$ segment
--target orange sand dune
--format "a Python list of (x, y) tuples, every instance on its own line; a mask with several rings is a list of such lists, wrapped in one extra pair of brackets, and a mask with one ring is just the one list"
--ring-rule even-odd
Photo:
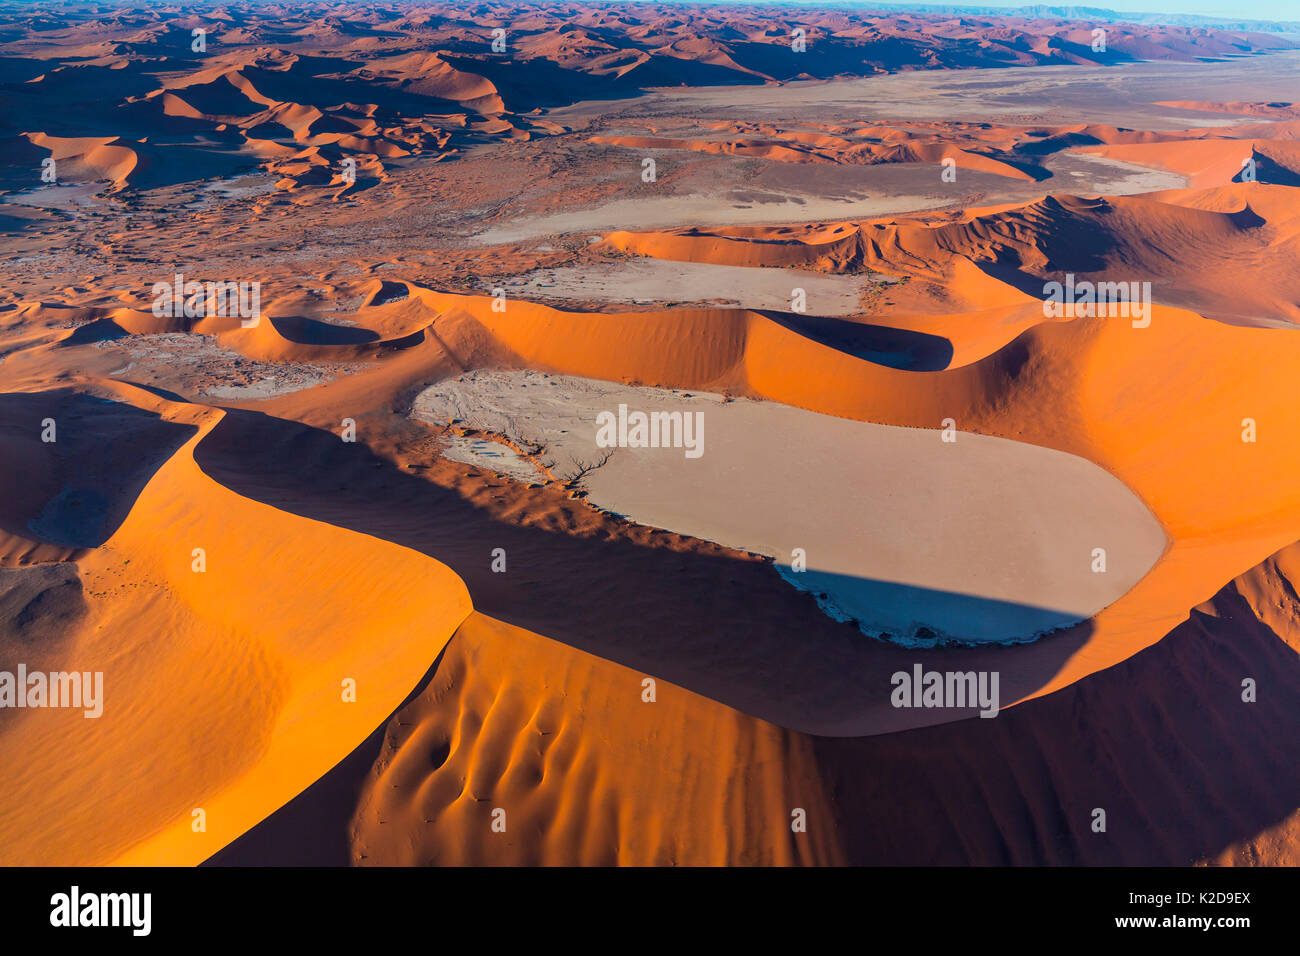
[(620, 136), (597, 136), (590, 138), (591, 142), (641, 149), (673, 149), (767, 159), (782, 162), (828, 163), (845, 162), (869, 164), (892, 162), (937, 163), (950, 158), (960, 168), (982, 171), (1032, 181), (1034, 177), (1016, 167), (988, 156), (939, 142), (886, 146), (852, 146), (846, 141), (829, 144), (839, 149), (808, 149), (776, 140), (730, 141), (722, 142), (654, 137)]
[[(683, 310), (659, 314), (573, 314), (517, 301), (496, 313), (489, 299), (437, 293), (408, 285), (433, 320), (428, 330), (395, 340), (349, 343), (356, 330), (302, 322), (266, 320), (254, 329), (222, 333), (238, 349), (260, 357), (376, 356), (384, 349), (418, 345), (417, 367), (427, 367), (441, 353), (462, 369), (472, 364), (519, 364), (573, 374), (687, 388), (721, 388), (851, 418), (930, 428), (951, 416), (960, 427), (1038, 443), (1083, 456), (1109, 469), (1142, 497), (1175, 540), (1168, 554), (1133, 592), (1098, 616), (1078, 654), (1045, 686), (1038, 665), (1008, 681), (1018, 697), (1033, 694), (1117, 662), (1157, 639), (1218, 585), (1300, 532), (1290, 524), (1296, 503), (1278, 481), (1294, 464), (1289, 450), (1276, 440), (1244, 445), (1240, 437), (1243, 416), (1288, 429), (1292, 411), (1280, 397), (1298, 359), (1277, 331), (1231, 328), (1174, 308), (1156, 307), (1149, 329), (1114, 320), (1034, 321), (1032, 301), (1017, 305), (1017, 291), (987, 279), (982, 356), (972, 341), (964, 344), (963, 364), (924, 374), (859, 357), (820, 332), (774, 316), (738, 310)], [(1054, 218), (1145, 216), (1170, 241), (1189, 235), (1204, 250), (1260, 227), (1238, 210), (1220, 212), (1134, 199), (1104, 203), (1055, 199), (999, 218), (975, 218), (939, 226), (910, 223), (874, 226), (891, 237), (877, 247), (848, 234), (881, 263), (905, 254), (918, 271), (940, 282), (959, 261), (1004, 260), (1012, 250), (1031, 268), (1084, 248), (1072, 238), (1057, 252), (1038, 246)], [(1205, 398), (1194, 419), (1209, 428), (1218, 449), (1209, 464), (1188, 468), (1183, 433), (1167, 425), (1186, 416), (1188, 396), (1202, 396), (1205, 373), (1193, 356), (1218, 368), (1250, 369)], [(897, 712), (867, 708), (835, 731), (869, 733), (901, 719)], [(1137, 370), (1167, 366), (1171, 354), (1180, 358), (1168, 375), (1155, 377)], [(1232, 501), (1232, 508), (1210, 509), (1212, 501)], [(1049, 653), (1031, 645), (1024, 658)]]
[(1258, 167), (1255, 174), (1260, 182), (1285, 182), (1300, 181), (1300, 144), (1293, 142), (1276, 142), (1249, 140), (1206, 140), (1187, 140), (1180, 143), (1165, 143), (1085, 147), (1078, 151), (1128, 162), (1170, 170), (1187, 176), (1190, 189), (1209, 188), (1241, 180), (1245, 160), (1254, 160)]
[[(1269, 254), (1288, 256), (1295, 247), (1300, 204), (1290, 187), (1261, 183), (1221, 184), (1232, 187), (1233, 204), (1207, 208), (1197, 204), (1195, 190), (1167, 191), (1156, 196), (1097, 199), (1051, 195), (1028, 205), (968, 210), (945, 221), (887, 220), (788, 227), (739, 227), (608, 234), (606, 249), (658, 258), (734, 265), (816, 269), (835, 272), (875, 271), (943, 282), (957, 255), (978, 263), (997, 277), (1040, 295), (1044, 281), (1062, 280), (1065, 273), (1152, 282), (1154, 298), (1238, 324), (1288, 326), (1299, 320), (1300, 282), (1292, 271), (1280, 274), (1267, 264)], [(1224, 268), (1249, 279), (1225, 302), (1216, 275)]]
[[(1019, 706), (994, 721), (972, 720), (909, 733), (861, 739), (818, 738), (780, 730), (659, 680), (653, 704), (643, 700), (642, 675), (476, 613), (460, 627), (419, 696), (395, 714), (372, 745), (383, 760), (337, 768), (306, 795), (217, 857), (222, 864), (303, 860), (305, 837), (322, 827), (349, 836), (336, 863), (384, 864), (709, 865), (725, 864), (1296, 865), (1300, 778), (1287, 746), (1297, 731), (1296, 653), (1300, 646), (1300, 609), (1294, 597), (1300, 545), (1290, 545), (1230, 582), (1153, 648), (1056, 694)], [(1241, 700), (1243, 677), (1282, 676), (1255, 704)], [(1093, 810), (1107, 810), (1108, 833), (1092, 833)], [(807, 832), (791, 832), (792, 811), (805, 811)], [(490, 829), (495, 810), (505, 811), (505, 833)]]
[[(104, 718), (60, 710), (0, 710), (0, 864), (274, 862), (328, 840), (351, 863), (701, 864), (928, 863), (1102, 864), (1300, 863), (1297, 771), (1300, 527), (1296, 322), (1300, 322), (1300, 114), (1291, 102), (1255, 102), (1251, 57), (1298, 48), (1287, 36), (1111, 23), (1105, 52), (1079, 21), (817, 10), (649, 5), (616, 9), (557, 2), (537, 7), (222, 8), (209, 19), (168, 10), (0, 12), (5, 198), (34, 203), (0, 217), (9, 268), (0, 301), (0, 622), (0, 663), (104, 672)], [(1090, 619), (1023, 646), (909, 648), (873, 639), (819, 611), (816, 596), (787, 586), (763, 557), (639, 524), (593, 506), (580, 477), (510, 478), (451, 449), (503, 436), (412, 417), (414, 396), (468, 370), (513, 368), (704, 391), (914, 429), (919, 444), (945, 424), (1086, 457), (1138, 495), (1169, 540), (1148, 573)], [(1163, 129), (1127, 128), (1093, 102), (1058, 120), (1039, 97), (1001, 99), (1000, 123), (815, 110), (808, 124), (760, 105), (794, 95), (835, 99), (845, 87), (789, 83), (925, 69), (1061, 65), (1066, 99), (1117, 64), (1159, 58), (1188, 73), (1240, 56), (1217, 103), (1199, 85), (1149, 118)], [(680, 153), (657, 187), (688, 217), (697, 188), (740, 186), (754, 223), (807, 176), (829, 210), (844, 190), (925, 171), (853, 167), (941, 163), (1004, 177), (995, 196), (972, 175), (930, 215), (772, 225), (615, 231), (592, 243), (584, 217), (626, 190), (590, 144)], [(560, 309), (485, 294), (510, 278), (625, 256), (850, 274), (864, 283), (860, 314), (837, 317), (770, 308)], [(891, 706), (891, 676), (921, 658), (933, 669), (999, 673), (1001, 718)], [(154, 315), (150, 288), (182, 268), (190, 278), (252, 278), (265, 284), (260, 322)], [(1065, 279), (1151, 283), (1144, 321), (1047, 314), (1045, 284)], [(1087, 174), (1089, 156), (1179, 172), (1190, 188), (1115, 198), (1013, 184)], [(575, 219), (512, 246), (466, 248), (482, 228), (563, 208)], [(36, 169), (50, 156), (69, 190), (38, 185)], [(972, 87), (1020, 86), (1008, 73), (973, 74)], [(509, 22), (507, 53), (492, 50), (487, 23)], [(190, 26), (211, 25), (208, 52), (189, 49)], [(1108, 837), (1088, 829), (1099, 803), (1112, 815)], [(811, 52), (791, 49), (791, 24), (805, 26)], [(1259, 702), (1241, 700), (1243, 679), (1260, 679)], [(754, 96), (730, 119), (738, 85)], [(1201, 128), (1205, 111), (1240, 118)], [(1048, 69), (1023, 82), (1055, 88)]]
[(367, 80), (394, 85), (405, 91), (453, 101), (466, 105), (480, 113), (499, 113), (506, 110), (495, 85), (487, 78), (457, 69), (436, 53), (419, 52), (375, 61), (353, 73)]
[[(803, 807), (813, 820), (826, 820), (832, 812), (829, 796), (816, 785), (812, 738), (799, 738), (660, 681), (654, 703), (642, 702), (642, 675), (476, 613), (461, 626), (433, 678), (420, 697), (401, 711), (389, 729), (393, 757), (371, 773), (356, 809), (351, 862), (368, 865), (641, 865), (806, 864), (844, 860), (824, 825), (798, 837), (789, 830), (790, 808)], [(676, 756), (668, 760), (643, 744), (647, 738), (676, 743)], [(493, 809), (505, 808), (506, 832), (492, 832)]]
[[(1095, 319), (1041, 324), (981, 361), (947, 371), (921, 374), (877, 365), (818, 344), (764, 317), (737, 312), (676, 312), (655, 316), (572, 315), (517, 302), (503, 314), (491, 312), (489, 300), (425, 293), (428, 302), (443, 313), (433, 330), (452, 356), (467, 350), (486, 333), (524, 365), (561, 372), (688, 388), (725, 388), (847, 417), (932, 428), (949, 415), (965, 428), (1046, 445), (1087, 457), (1110, 470), (1140, 495), (1175, 539), (1170, 551), (1132, 592), (1097, 617), (1079, 650), (1044, 687), (1005, 677), (1023, 695), (1061, 687), (1100, 667), (1112, 665), (1157, 640), (1221, 583), (1300, 533), (1300, 503), (1280, 478), (1296, 465), (1293, 450), (1280, 438), (1248, 445), (1241, 441), (1241, 409), (1286, 430), (1293, 417), (1284, 386), (1300, 358), (1280, 332), (1229, 327), (1174, 309), (1156, 308), (1150, 328), (1133, 329), (1126, 323)], [(1215, 455), (1191, 469), (1185, 464), (1184, 437), (1173, 421), (1198, 421), (1199, 448), (1212, 435)], [(1193, 355), (1216, 367), (1252, 368), (1250, 375), (1231, 376), (1212, 396), (1202, 388), (1207, 373)], [(871, 732), (872, 721), (898, 722), (900, 714), (887, 708), (869, 710), (838, 732)], [(1139, 368), (1163, 367), (1171, 354), (1180, 362), (1163, 377), (1136, 374)], [(1186, 419), (1188, 396), (1198, 396), (1194, 419)], [(1024, 650), (1025, 662), (1045, 652), (1042, 644)], [(976, 667), (975, 652), (963, 659)]]
[[(869, 165), (889, 163), (937, 163), (950, 159), (958, 167), (1029, 181), (1051, 178), (1045, 157), (1072, 150), (1185, 174), (1192, 189), (1232, 181), (1240, 174), (1242, 158), (1262, 155), (1260, 142), (1295, 139), (1294, 123), (1286, 122), (1156, 132), (1089, 123), (1060, 126), (1012, 126), (987, 123), (902, 121), (888, 125), (878, 124), (856, 128), (809, 123), (809, 129), (790, 129), (767, 123), (713, 122), (706, 126), (734, 139), (704, 139), (677, 136), (596, 135), (588, 141), (640, 150), (680, 150), (751, 157), (790, 163)], [(1276, 143), (1265, 164), (1277, 164), (1260, 172), (1259, 180), (1291, 182), (1298, 167), (1289, 142)], [(1283, 119), (1291, 116), (1285, 109), (1270, 109), (1262, 104), (1227, 104), (1220, 110)], [(639, 121), (653, 132), (659, 132), (659, 121)], [(1224, 165), (1236, 149), (1235, 164)]]
[(385, 339), (368, 330), (328, 324), (311, 319), (293, 317), (277, 318), (266, 317), (254, 327), (236, 329), (223, 336), (224, 341), (250, 357), (281, 361), (309, 361), (313, 360), (342, 361), (376, 357), (386, 352), (420, 346), (426, 339), (423, 329)]
[[(1149, 329), (1109, 320), (1050, 321), (1034, 314), (1034, 296), (1016, 288), (1029, 274), (1054, 275), (1091, 251), (1078, 237), (1080, 229), (1106, 229), (1104, 248), (1120, 248), (1140, 264), (1147, 236), (1188, 252), (1179, 267), (1190, 270), (1211, 254), (1231, 256), (1237, 243), (1268, 243), (1270, 224), (1246, 206), (1204, 209), (1137, 198), (1098, 202), (1064, 197), (945, 223), (902, 222), (781, 231), (837, 243), (845, 263), (861, 262), (939, 283), (962, 281), (969, 314), (947, 370), (921, 373), (854, 354), (849, 323), (818, 328), (782, 316), (737, 310), (683, 310), (667, 313), (573, 314), (517, 301), (495, 313), (490, 299), (438, 293), (406, 283), (408, 298), (359, 308), (359, 328), (273, 314), (255, 328), (220, 331), (221, 339), (253, 357), (279, 360), (376, 358), (411, 351), (413, 368), (489, 365), (524, 365), (573, 374), (676, 387), (725, 389), (851, 418), (930, 428), (951, 416), (960, 427), (1043, 444), (1089, 458), (1107, 468), (1141, 496), (1175, 540), (1170, 552), (1132, 593), (1099, 616), (1079, 653), (1046, 686), (1038, 664), (1010, 682), (1017, 696), (1034, 694), (1120, 660), (1157, 639), (1217, 586), (1285, 541), (1294, 502), (1276, 483), (1294, 462), (1278, 442), (1241, 443), (1242, 417), (1289, 427), (1291, 411), (1278, 398), (1292, 369), (1291, 350), (1275, 331), (1231, 328), (1177, 309), (1157, 306)], [(1182, 432), (1150, 434), (1184, 415), (1204, 376), (1192, 355), (1221, 368), (1245, 369), (1198, 413), (1222, 447), (1209, 466), (1187, 467)], [(901, 719), (896, 712), (866, 709), (834, 731), (868, 733)], [(716, 239), (763, 256), (806, 242), (753, 242), (761, 230)], [(1260, 204), (1275, 219), (1287, 208), (1274, 187), (1242, 185), (1239, 196), (1274, 197)], [(1140, 421), (1110, 398), (1113, 391), (1132, 398), (1142, 388)], [(401, 321), (368, 330), (367, 314), (401, 309)], [(974, 285), (972, 263), (992, 262), (1003, 271)], [(1170, 354), (1181, 357), (1177, 368), (1160, 378), (1136, 370), (1167, 366)], [(1164, 257), (1147, 260), (1154, 280), (1172, 268)], [(1274, 274), (1253, 293), (1265, 296), (1287, 280)], [(942, 321), (918, 312), (932, 335), (943, 335)], [(778, 716), (782, 707), (754, 701), (746, 705)], [(1234, 506), (1216, 512), (1205, 503), (1230, 499)], [(1048, 652), (1030, 647), (1025, 660)], [(1241, 480), (1257, 494), (1242, 496)], [(420, 305), (432, 324), (421, 326)], [(831, 731), (822, 714), (815, 726)]]
[(33, 145), (46, 148), (59, 165), (60, 175), (69, 180), (111, 181), (113, 189), (121, 189), (134, 180), (141, 161), (138, 153), (126, 145), (120, 145), (117, 138), (99, 139), (69, 139), (48, 136), (42, 133), (27, 135)]
[(1293, 103), (1208, 102), (1202, 101), (1176, 100), (1178, 101), (1158, 101), (1155, 105), (1166, 106), (1193, 111), (1218, 112), (1282, 119), (1300, 119), (1300, 106)]
[[(400, 702), (469, 611), (469, 597), (447, 568), (399, 547), (287, 514), (243, 498), (207, 478), (192, 458), (194, 448), (221, 423), (221, 412), (166, 402), (134, 389), (120, 387), (109, 401), (177, 436), (183, 445), (157, 465), (123, 517), (104, 544), (77, 559), (89, 606), (86, 618), (58, 659), (104, 675), (106, 720), (90, 720), (66, 711), (5, 712), (0, 741), (11, 797), (0, 813), (4, 860), (11, 862), (192, 864), (202, 860), (317, 779)], [(58, 400), (51, 394), (11, 398), (6, 415), (25, 403)], [(342, 681), (357, 681), (356, 704), (341, 701)], [(206, 832), (194, 832), (191, 810), (206, 810)], [(193, 548), (206, 551), (206, 571), (195, 573)], [(75, 432), (77, 414), (63, 414), (62, 429)], [(45, 758), (69, 750), (78, 756), (72, 763)]]
[[(1170, 865), (1193, 864), (1296, 865), (1300, 779), (1287, 743), (1297, 732), (1296, 654), (1300, 649), (1300, 610), (1294, 595), (1300, 548), (1293, 544), (1229, 583), (1158, 644), (1117, 666), (989, 721), (971, 720), (899, 735), (854, 739), (817, 738), (785, 732), (659, 681), (654, 704), (643, 701), (640, 675), (475, 613), (460, 627), (427, 687), (386, 726), (382, 760), (369, 771), (361, 798), (331, 807), (334, 828), (351, 831), (351, 862), (365, 864), (715, 865), (719, 864)], [(233, 848), (235, 862), (253, 860), (274, 828), (311, 825), (291, 818), (291, 809)], [(1283, 675), (1256, 704), (1242, 702), (1242, 678)], [(1107, 833), (1092, 833), (1093, 809), (1107, 810)], [(807, 832), (791, 833), (792, 811), (805, 811)], [(506, 832), (491, 831), (492, 812), (505, 810)]]
[[(1106, 51), (1092, 51), (1090, 33), (1071, 21), (977, 16), (959, 17), (803, 10), (796, 19), (806, 31), (809, 49), (794, 52), (788, 31), (759, 9), (645, 6), (620, 18), (561, 2), (539, 7), (523, 19), (510, 7), (488, 4), (470, 14), (453, 4), (434, 4), (412, 17), (387, 17), (374, 11), (240, 9), (213, 20), (155, 10), (105, 20), (103, 12), (71, 7), (46, 24), (16, 12), (0, 19), (6, 28), (0, 50), (18, 80), (3, 84), (9, 130), (65, 139), (93, 139), (114, 144), (69, 166), (69, 178), (113, 181), (113, 190), (146, 189), (254, 168), (267, 160), (267, 141), (310, 148), (337, 142), (364, 161), (423, 153), (450, 155), (486, 141), (508, 142), (563, 133), (563, 125), (528, 118), (541, 108), (583, 100), (628, 96), (654, 87), (783, 83), (793, 80), (867, 76), (903, 70), (1133, 62), (1263, 54), (1296, 49), (1295, 42), (1276, 35), (1111, 23)], [(846, 144), (794, 139), (764, 143), (687, 141), (684, 148), (789, 161), (932, 162), (951, 157), (962, 167), (1019, 179), (1043, 177), (1032, 155), (1001, 155), (1019, 141), (1013, 132), (966, 123), (960, 133), (917, 124), (908, 134)], [(288, 194), (341, 185), (328, 178), (288, 172), (277, 183)], [(515, 22), (508, 59), (493, 51), (486, 22)], [(1227, 104), (1223, 109), (1272, 120), (1291, 115), (1271, 104)], [(203, 22), (213, 28), (213, 46), (195, 58), (185, 37)], [(172, 152), (151, 148), (161, 138)]]

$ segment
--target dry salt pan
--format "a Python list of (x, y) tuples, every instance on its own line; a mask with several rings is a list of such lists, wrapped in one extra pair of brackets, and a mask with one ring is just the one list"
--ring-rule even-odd
[(786, 582), (812, 594), (824, 612), (878, 638), (909, 646), (1024, 642), (1085, 620), (1119, 598), (1152, 567), (1167, 543), (1159, 523), (1124, 484), (1094, 463), (1053, 449), (945, 428), (903, 428), (843, 419), (774, 403), (523, 371), (478, 370), (430, 387), (415, 401), (415, 416), (437, 423), (455, 419), (533, 449), (556, 477), (580, 479), (592, 504), (635, 521), (769, 556)]

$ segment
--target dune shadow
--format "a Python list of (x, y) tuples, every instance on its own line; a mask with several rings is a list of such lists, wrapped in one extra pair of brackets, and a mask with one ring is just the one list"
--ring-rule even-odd
[[(869, 865), (1132, 865), (1184, 866), (1214, 857), (1293, 818), (1300, 803), (1300, 762), (1296, 762), (1294, 741), (1300, 738), (1300, 656), (1260, 620), (1231, 583), (1215, 596), (1213, 614), (1198, 610), (1162, 640), (1126, 660), (1054, 693), (1003, 712), (994, 720), (975, 720), (869, 738), (816, 738), (813, 745), (829, 791), (843, 796), (834, 826), (849, 861)], [(1250, 703), (1242, 698), (1244, 677), (1270, 689)], [(1093, 830), (1097, 809), (1105, 811), (1106, 832)]]
[(1071, 149), (1088, 146), (1105, 145), (1103, 141), (1092, 134), (1075, 131), (1057, 133), (1038, 140), (1027, 140), (1016, 145), (1015, 152), (1024, 156), (1041, 157), (1053, 155)]
[(18, 503), (10, 502), (2, 510), (10, 532), (65, 547), (82, 548), (99, 547), (116, 532), (154, 472), (198, 431), (195, 426), (164, 421), (153, 412), (68, 389), (54, 392), (0, 394), (0, 437), (19, 439), (27, 450), (32, 479)]
[(381, 279), (378, 288), (364, 304), (368, 307), (378, 307), (400, 301), (407, 301), (411, 298), (410, 288), (406, 283)]
[[(505, 523), (451, 491), (400, 469), (359, 443), (345, 443), (329, 432), (247, 410), (230, 409), (196, 449), (196, 460), (205, 473), (237, 493), (280, 509), (408, 547), (446, 564), (466, 583), (477, 610), (675, 684), (781, 726), (819, 733), (860, 733), (865, 728), (915, 725), (917, 718), (888, 708), (889, 674), (912, 667), (919, 651), (867, 637), (852, 623), (834, 620), (819, 609), (816, 597), (784, 583), (770, 562), (744, 558), (716, 546), (686, 552), (661, 546), (667, 532), (640, 531), (644, 542)], [(922, 651), (930, 667), (965, 670), (998, 663), (1007, 700), (1041, 688), (1087, 640), (1092, 626), (1084, 621), (1043, 640), (1018, 646), (942, 647)], [(382, 426), (425, 441), (426, 428), (396, 417)], [(974, 599), (968, 609), (1006, 616), (1005, 604)], [(506, 549), (509, 573), (493, 573), (491, 552)], [(898, 601), (917, 596), (897, 592)]]
[[(1231, 583), (1215, 596), (1213, 611), (1197, 610), (1167, 637), (1123, 662), (1078, 681), (1061, 691), (1000, 712), (992, 719), (973, 719), (870, 737), (819, 737), (791, 732), (787, 752), (811, 755), (776, 768), (795, 790), (829, 796), (828, 841), (849, 865), (1034, 865), (1185, 866), (1247, 843), (1293, 817), (1300, 802), (1300, 770), (1292, 744), (1300, 734), (1300, 656), (1257, 617)], [(442, 662), (445, 650), (406, 701), (353, 752), (302, 794), (206, 861), (204, 865), (342, 865), (351, 862), (349, 835), (355, 811), (403, 707), (425, 693)], [(743, 805), (753, 781), (741, 780), (717, 799)], [(1253, 702), (1242, 699), (1242, 676), (1252, 677), (1269, 690)], [(942, 669), (930, 655), (910, 655), (928, 670)], [(750, 623), (757, 626), (766, 607), (759, 599)], [(1097, 810), (1105, 811), (1106, 830), (1094, 830)], [(803, 632), (784, 635), (791, 645), (803, 642)], [(666, 745), (691, 747), (690, 739), (673, 738)]]
[(109, 318), (101, 318), (87, 323), (78, 327), (69, 335), (58, 343), (58, 347), (69, 347), (119, 339), (128, 337), (132, 334), (115, 321)]
[(1054, 177), (1053, 172), (1039, 163), (1016, 155), (1017, 151), (1010, 153), (1000, 152), (991, 154), (990, 157), (1028, 176), (1035, 182), (1043, 182)]
[(868, 635), (906, 646), (931, 647), (950, 644), (971, 646), (1022, 643), (1080, 624), (1087, 616), (1070, 611), (890, 581), (811, 569), (798, 573), (785, 566), (778, 566), (778, 573), (790, 585), (813, 595), (830, 616), (848, 621)]
[(88, 608), (78, 567), (73, 561), (0, 569), (0, 669), (9, 670), (18, 662), (36, 656), (41, 657), (66, 645), (76, 624), (86, 616)]
[(373, 190), (385, 184), (385, 181), (376, 177), (364, 177), (359, 179), (344, 192), (340, 196), (340, 201), (345, 201), (360, 196)]
[(783, 327), (815, 342), (859, 359), (896, 369), (912, 371), (939, 371), (947, 368), (952, 361), (954, 350), (952, 343), (944, 337), (916, 331), (850, 321), (840, 318), (761, 310), (755, 311)]
[(268, 319), (278, 334), (294, 344), (307, 345), (360, 345), (376, 343), (380, 338), (379, 334), (367, 328), (335, 325), (304, 317), (277, 317)]
[(0, 211), (0, 233), (18, 234), (40, 225), (38, 220), (7, 214)]
[[(1269, 184), (1295, 187), (1300, 185), (1300, 171), (1289, 167), (1273, 157), (1252, 149), (1252, 157), (1256, 164), (1255, 179), (1259, 182)], [(1243, 179), (1245, 168), (1232, 177), (1232, 182), (1238, 183), (1248, 181)]]
[(200, 866), (311, 866), (328, 867), (347, 866), (353, 863), (347, 828), (382, 748), (390, 724), (404, 708), (422, 695), (442, 664), (446, 651), (445, 646), (409, 695), (350, 753), (313, 784), (285, 805), (203, 862)]

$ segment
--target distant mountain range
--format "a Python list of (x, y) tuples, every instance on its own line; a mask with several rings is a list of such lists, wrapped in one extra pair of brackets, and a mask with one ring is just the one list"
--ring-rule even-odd
[(978, 5), (905, 3), (862, 3), (851, 0), (792, 0), (799, 5), (826, 7), (851, 6), (858, 11), (913, 12), (920, 14), (996, 16), (1131, 23), (1149, 25), (1169, 25), (1253, 32), (1300, 34), (1300, 20), (1276, 21), (1170, 13), (1123, 12), (1102, 8), (1070, 5), (1060, 6), (1038, 4), (1013, 7)]

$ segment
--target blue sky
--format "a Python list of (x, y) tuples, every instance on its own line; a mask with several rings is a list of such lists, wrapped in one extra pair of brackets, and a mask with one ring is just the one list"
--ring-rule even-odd
[[(1164, 14), (1187, 14), (1239, 19), (1300, 21), (1300, 0), (916, 0), (916, 7), (919, 11), (927, 5), (939, 5), (985, 7), (1020, 7), (1038, 5), (1063, 7), (1072, 6), (1106, 9), (1118, 12)], [(843, 6), (843, 0), (832, 0), (826, 6), (836, 8)], [(817, 0), (792, 0), (802, 5), (816, 5)], [(904, 4), (909, 0), (877, 0), (881, 3)], [(725, 2), (745, 3), (754, 0), (721, 0)], [(872, 0), (864, 0), (864, 10), (870, 8)], [(703, 3), (715, 2), (719, 0), (698, 0)], [(768, 0), (778, 3), (782, 0)]]
[[(1180, 0), (1117, 0), (1110, 2), (1103, 0), (1074, 0), (1075, 5), (1102, 8), (1128, 12), (1179, 13), (1266, 20), (1300, 20), (1300, 0)], [(969, 0), (969, 5), (984, 6), (1027, 6), (1024, 0)], [(1068, 0), (1039, 0), (1049, 5), (1068, 5)], [(961, 3), (963, 0), (940, 0), (940, 2)], [(897, 3), (903, 0), (890, 0)]]

